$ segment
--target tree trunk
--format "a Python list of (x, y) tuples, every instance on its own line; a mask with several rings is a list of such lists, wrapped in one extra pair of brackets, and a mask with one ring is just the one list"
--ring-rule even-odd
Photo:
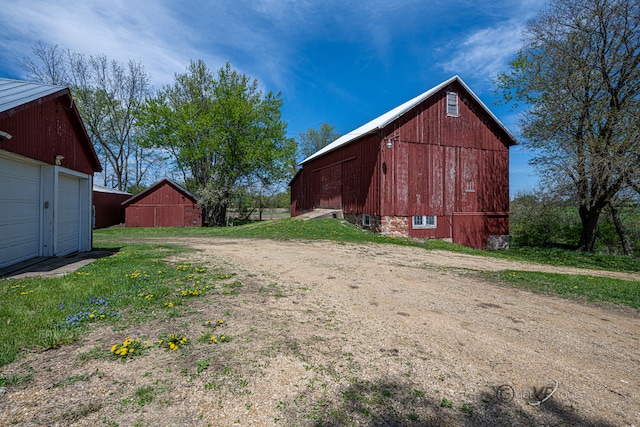
[(609, 203), (609, 207), (616, 230), (618, 233), (623, 251), (625, 255), (629, 256), (633, 256), (633, 251), (630, 240), (627, 234), (623, 224), (620, 218), (618, 209), (612, 204), (614, 203)]
[(227, 205), (220, 203), (218, 203), (213, 205), (209, 208), (207, 213), (208, 223), (209, 226), (223, 227), (226, 226), (226, 217)]
[(582, 230), (578, 250), (586, 252), (594, 252), (598, 228), (598, 223), (601, 210), (594, 207), (588, 208), (582, 204), (579, 209), (582, 226)]

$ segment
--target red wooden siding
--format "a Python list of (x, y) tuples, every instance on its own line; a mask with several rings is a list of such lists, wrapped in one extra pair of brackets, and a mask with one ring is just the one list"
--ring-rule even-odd
[(178, 226), (182, 227), (201, 226), (202, 222), (202, 215), (194, 197), (169, 180), (165, 179), (125, 202), (125, 221), (127, 227), (157, 227)]
[(377, 214), (379, 210), (379, 199), (377, 195), (377, 153), (379, 149), (379, 139), (377, 135), (369, 135), (330, 154), (313, 160), (304, 165), (304, 171), (300, 171), (292, 181), (291, 186), (291, 215), (295, 216), (315, 208), (341, 208), (344, 212), (357, 214), (366, 213)]
[[(366, 135), (307, 162), (291, 183), (292, 204), (291, 211), (292, 217), (313, 208), (341, 208), (347, 214), (368, 214), (383, 218), (406, 218), (409, 225), (405, 235), (422, 238), (451, 238), (455, 242), (478, 248), (485, 248), (489, 235), (508, 235), (508, 188), (509, 146), (515, 143), (512, 137), (456, 79), (376, 132)], [(413, 229), (411, 222), (411, 216), (436, 216), (436, 227)], [(458, 117), (447, 116), (446, 94), (449, 90), (458, 94)]]
[(99, 191), (93, 191), (93, 204), (95, 207), (95, 220), (94, 227), (97, 229), (104, 228), (119, 224), (124, 223), (125, 219), (124, 212), (124, 208), (121, 204), (132, 196), (125, 194), (111, 193)]
[(101, 167), (70, 97), (63, 92), (56, 96), (51, 96), (26, 104), (15, 110), (6, 111), (0, 114), (0, 129), (12, 135), (11, 139), (0, 143), (0, 148), (18, 154), (50, 164), (55, 164), (56, 155), (65, 156), (60, 165), (73, 170), (93, 175), (94, 171), (100, 171)]

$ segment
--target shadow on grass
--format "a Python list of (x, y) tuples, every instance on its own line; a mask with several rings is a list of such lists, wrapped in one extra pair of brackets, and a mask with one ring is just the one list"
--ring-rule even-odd
[(340, 387), (333, 394), (324, 392), (318, 399), (318, 390), (307, 389), (296, 396), (290, 404), (283, 408), (283, 418), (278, 424), (289, 425), (333, 427), (344, 426), (411, 426), (415, 427), (438, 426), (515, 426), (561, 425), (593, 427), (610, 427), (614, 425), (604, 420), (589, 418), (579, 413), (573, 406), (565, 404), (553, 396), (539, 406), (527, 405), (525, 401), (501, 399), (496, 388), (487, 390), (465, 401), (451, 401), (438, 392), (427, 394), (415, 388), (415, 384), (408, 384), (401, 379), (392, 381), (379, 379), (373, 382), (360, 380), (351, 380), (346, 387)]

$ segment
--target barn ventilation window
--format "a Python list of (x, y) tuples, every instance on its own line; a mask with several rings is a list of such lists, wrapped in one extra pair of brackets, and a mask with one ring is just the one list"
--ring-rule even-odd
[(456, 117), (458, 117), (458, 94), (455, 92), (447, 92), (447, 116)]
[(412, 226), (414, 229), (427, 228), (436, 228), (437, 224), (436, 221), (436, 216), (412, 216)]
[(362, 219), (362, 226), (365, 227), (370, 227), (371, 224), (370, 215), (366, 214), (363, 214)]

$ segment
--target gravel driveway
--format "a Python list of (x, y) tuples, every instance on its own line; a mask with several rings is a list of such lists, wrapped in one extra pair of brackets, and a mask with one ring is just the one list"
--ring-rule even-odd
[[(32, 355), (3, 369), (5, 375), (25, 364), (35, 368), (36, 376), (28, 385), (11, 390), (0, 400), (0, 423), (30, 425), (48, 419), (59, 425), (165, 425), (330, 425), (453, 425), (547, 425), (640, 426), (640, 316), (637, 310), (605, 304), (595, 304), (532, 293), (485, 281), (477, 271), (502, 269), (548, 271), (590, 275), (609, 275), (640, 281), (640, 275), (547, 267), (527, 263), (389, 245), (230, 239), (184, 238), (169, 241), (199, 249), (184, 256), (193, 264), (214, 266), (235, 272), (244, 286), (238, 296), (202, 298), (188, 316), (147, 325), (149, 335), (172, 322), (187, 326), (196, 333), (201, 322), (226, 312), (227, 333), (235, 339), (210, 354), (208, 348), (195, 346), (182, 360), (170, 360), (163, 354), (145, 356), (125, 363), (97, 359), (79, 363), (74, 359), (100, 342), (106, 347), (121, 335), (105, 327), (70, 347)], [(145, 384), (166, 385), (152, 404), (128, 406), (109, 392), (118, 386), (128, 396)], [(101, 372), (88, 380), (68, 385), (62, 393), (51, 386), (63, 378), (93, 372)], [(64, 415), (66, 409), (94, 403), (95, 410), (73, 417)], [(188, 375), (203, 358), (210, 357), (212, 366), (197, 375)]]

